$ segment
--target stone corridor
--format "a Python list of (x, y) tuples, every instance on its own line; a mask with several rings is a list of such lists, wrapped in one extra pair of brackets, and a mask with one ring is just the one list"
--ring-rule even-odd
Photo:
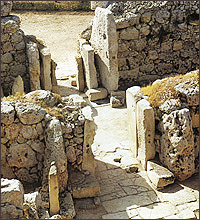
[[(103, 104), (94, 107), (94, 118), (97, 128), (93, 146), (93, 152), (95, 156), (97, 166), (96, 168), (97, 180), (99, 181), (101, 189), (101, 194), (98, 208), (92, 207), (87, 208), (84, 210), (77, 210), (77, 219), (84, 219), (88, 218), (93, 219), (167, 219), (191, 219), (198, 218), (199, 214), (199, 202), (198, 179), (197, 175), (181, 183), (177, 181), (173, 184), (166, 187), (165, 189), (158, 191), (153, 188), (147, 176), (147, 172), (143, 170), (137, 160), (131, 156), (131, 152), (128, 146), (127, 109), (123, 108), (119, 109), (111, 108), (110, 105)], [(139, 168), (138, 172), (132, 172), (131, 167), (134, 168), (136, 166), (140, 167)], [(85, 199), (84, 203), (87, 203), (89, 199)]]

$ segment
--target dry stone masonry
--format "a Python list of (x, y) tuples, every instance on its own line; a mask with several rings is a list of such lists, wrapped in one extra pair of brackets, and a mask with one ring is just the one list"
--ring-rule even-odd
[[(33, 36), (25, 36), (23, 30), (20, 29), (20, 18), (15, 15), (10, 15), (12, 7), (12, 1), (1, 1), (1, 67), (1, 85), (5, 96), (18, 93), (27, 92), (33, 91), (39, 89), (44, 89), (52, 91), (52, 87), (57, 85), (55, 78), (55, 62), (51, 59), (51, 55), (48, 48), (46, 47), (44, 43), (38, 40)], [(20, 76), (22, 78), (23, 82), (13, 84)]]

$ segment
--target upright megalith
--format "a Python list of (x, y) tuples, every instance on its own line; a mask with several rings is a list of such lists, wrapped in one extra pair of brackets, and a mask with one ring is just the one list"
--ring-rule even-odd
[(26, 51), (28, 59), (29, 65), (30, 84), (31, 90), (32, 91), (40, 89), (40, 70), (39, 53), (38, 48), (36, 43), (32, 42), (30, 42), (26, 44)]
[(86, 84), (88, 89), (96, 88), (98, 87), (97, 76), (96, 68), (94, 62), (94, 49), (88, 44), (83, 44), (81, 48), (81, 54), (83, 58), (84, 70), (85, 74)]
[(109, 92), (112, 90), (117, 90), (118, 88), (119, 75), (118, 70), (118, 58), (117, 60), (118, 46), (117, 37), (116, 26), (112, 12), (110, 10), (97, 7), (95, 11), (95, 16), (93, 21), (91, 39), (90, 38), (91, 46), (94, 48), (95, 54), (96, 65), (98, 66), (100, 77), (102, 84)]
[(52, 90), (51, 73), (51, 54), (49, 48), (45, 47), (44, 48), (40, 50), (41, 62), (41, 85), (44, 90), (48, 90), (50, 91)]
[(24, 91), (24, 83), (22, 78), (19, 74), (15, 79), (13, 84), (12, 91), (12, 95), (16, 95), (17, 92), (19, 95), (23, 95)]
[(59, 204), (59, 188), (58, 184), (57, 169), (55, 162), (52, 162), (51, 165), (48, 177), (49, 183), (49, 191), (50, 207), (50, 214), (51, 216), (57, 214), (59, 214), (60, 209)]

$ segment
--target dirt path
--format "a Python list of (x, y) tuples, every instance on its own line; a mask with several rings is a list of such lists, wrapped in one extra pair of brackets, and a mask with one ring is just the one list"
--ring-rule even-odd
[(23, 11), (17, 12), (16, 11), (11, 13), (17, 15), (21, 18), (21, 28), (25, 33), (27, 35), (35, 35), (39, 39), (43, 40), (50, 49), (52, 56), (53, 60), (58, 64), (56, 72), (57, 79), (64, 77), (62, 76), (70, 75), (74, 74), (75, 65), (74, 60), (75, 55), (76, 55), (78, 34), (85, 28), (86, 28), (88, 24), (94, 16), (94, 12), (38, 12), (34, 11), (28, 12), (21, 12)]

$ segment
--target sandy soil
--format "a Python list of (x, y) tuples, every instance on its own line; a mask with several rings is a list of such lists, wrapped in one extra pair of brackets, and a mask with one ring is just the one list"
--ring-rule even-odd
[(35, 35), (39, 39), (43, 40), (50, 49), (53, 60), (58, 64), (56, 72), (57, 79), (61, 78), (65, 76), (74, 74), (75, 68), (74, 58), (76, 54), (77, 49), (77, 45), (78, 34), (87, 27), (88, 23), (92, 20), (94, 16), (94, 12), (40, 12), (34, 11), (26, 12), (20, 11), (15, 11), (11, 13), (17, 15), (21, 18), (21, 28), (26, 35)]

